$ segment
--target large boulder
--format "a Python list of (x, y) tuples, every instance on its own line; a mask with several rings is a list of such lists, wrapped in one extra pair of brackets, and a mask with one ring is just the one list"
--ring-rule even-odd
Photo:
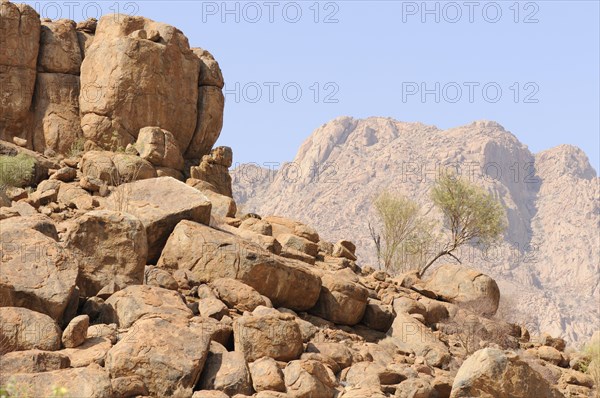
[(444, 367), (450, 362), (451, 357), (447, 347), (436, 336), (432, 331), (408, 313), (397, 310), (395, 319), (387, 333), (392, 343), (405, 352), (413, 352), (417, 355), (424, 357), (429, 365), (440, 367)]
[(314, 229), (298, 221), (278, 216), (268, 216), (263, 219), (272, 225), (272, 233), (277, 239), (280, 234), (292, 234), (306, 239), (317, 244), (319, 241), (319, 235)]
[(112, 283), (119, 289), (131, 285), (142, 284), (144, 279), (144, 269), (146, 261), (148, 248), (145, 228), (140, 220), (130, 214), (105, 210), (98, 210), (89, 212), (74, 220), (72, 224), (64, 238), (65, 245), (79, 260), (79, 274), (77, 282), (81, 295), (85, 297), (93, 296), (106, 286)]
[(3, 354), (0, 358), (0, 368), (5, 375), (17, 373), (32, 373), (47, 372), (71, 367), (70, 366), (70, 360), (68, 356), (62, 353), (55, 351), (46, 351), (35, 349), (32, 350), (16, 351)]
[(210, 341), (208, 336), (203, 330), (202, 326), (179, 316), (153, 317), (137, 321), (127, 334), (108, 352), (106, 359), (105, 366), (112, 378), (132, 376), (139, 376), (145, 383), (151, 396), (185, 396), (190, 397), (203, 369), (208, 352)]
[(190, 159), (199, 159), (208, 154), (220, 135), (223, 123), (223, 114), (225, 98), (220, 88), (212, 86), (202, 86), (198, 88), (197, 117), (196, 127), (193, 134), (193, 137), (185, 154), (185, 158)]
[(243, 311), (253, 311), (256, 307), (266, 305), (265, 299), (253, 288), (237, 280), (229, 278), (221, 278), (216, 280), (211, 284), (221, 301), (222, 301), (230, 307)]
[(79, 75), (82, 58), (76, 31), (76, 22), (66, 19), (51, 21), (43, 21), (41, 27), (40, 46), (37, 67), (39, 72)]
[(206, 196), (212, 205), (211, 215), (216, 218), (221, 219), (228, 217), (233, 217), (236, 215), (237, 209), (236, 203), (232, 197), (226, 196), (218, 193), (216, 188), (211, 184), (205, 181), (191, 178), (186, 181), (186, 184), (191, 186), (198, 190)]
[(33, 148), (37, 151), (42, 153), (47, 149), (51, 149), (57, 153), (68, 154), (74, 149), (81, 138), (81, 132), (79, 112), (79, 92), (80, 88), (79, 77), (75, 75), (58, 73), (38, 73), (35, 89), (33, 123)]
[(200, 71), (199, 86), (213, 86), (222, 89), (224, 85), (223, 75), (218, 63), (210, 52), (201, 48), (192, 48), (192, 51), (197, 55), (200, 60)]
[(267, 357), (263, 357), (249, 364), (252, 382), (255, 391), (259, 392), (262, 391), (276, 391), (285, 392), (285, 386), (283, 373), (273, 358)]
[(279, 361), (288, 361), (299, 358), (303, 350), (303, 345), (302, 336), (298, 325), (295, 321), (293, 315), (280, 313), (282, 314), (254, 315), (243, 316), (235, 320), (233, 328), (234, 334), (235, 350), (243, 353), (246, 361), (251, 362), (263, 357), (267, 356)]
[(232, 165), (233, 155), (231, 148), (227, 147), (217, 147), (212, 150), (210, 154), (203, 156), (199, 165), (190, 168), (191, 178), (207, 182), (213, 187), (215, 192), (228, 197), (232, 197), (232, 181), (228, 169)]
[(434, 293), (444, 300), (457, 304), (462, 304), (472, 311), (485, 315), (492, 315), (496, 313), (499, 304), (500, 296), (500, 292), (497, 283), (491, 278), (474, 269), (464, 267), (451, 264), (444, 264), (435, 269), (427, 280), (425, 284), (426, 289)]
[(285, 381), (288, 395), (295, 398), (331, 398), (334, 396), (335, 378), (331, 372), (320, 362), (315, 360), (297, 360), (289, 362), (284, 370)]
[(109, 151), (89, 151), (84, 154), (81, 164), (81, 169), (84, 176), (90, 178), (95, 178), (101, 180), (107, 184), (114, 186), (139, 180), (154, 178), (158, 175), (151, 163), (137, 156), (123, 153), (116, 153)]
[(250, 373), (242, 352), (214, 352), (211, 350), (206, 361), (203, 372), (200, 378), (199, 387), (203, 390), (217, 390), (222, 391), (229, 396), (233, 396), (237, 394), (251, 395), (253, 391)]
[[(61, 369), (48, 372), (34, 373), (22, 373), (9, 375), (0, 373), (0, 384), (5, 386), (9, 383), (21, 388), (18, 396), (29, 397), (46, 397), (61, 396), (60, 393), (70, 397), (85, 398), (113, 398), (110, 379), (107, 372), (98, 365), (91, 365), (93, 366), (70, 369)], [(57, 394), (57, 390), (62, 392)]]
[(181, 220), (189, 220), (204, 224), (209, 224), (210, 220), (211, 204), (204, 195), (186, 184), (171, 177), (161, 177), (153, 179), (137, 181), (132, 183), (124, 184), (116, 188), (109, 198), (108, 207), (115, 210), (124, 210), (140, 219), (146, 230), (146, 235), (148, 243), (148, 262), (153, 263), (157, 261), (168, 237)]
[(87, 49), (81, 68), (81, 85), (85, 88), (81, 91), (80, 100), (83, 134), (88, 139), (108, 148), (112, 140), (124, 147), (129, 143), (134, 143), (141, 128), (148, 126), (157, 126), (175, 133), (179, 148), (186, 151), (195, 130), (197, 119), (198, 85), (200, 62), (197, 56), (190, 50), (187, 38), (175, 27), (140, 17), (105, 15), (98, 22), (93, 42)]
[(174, 169), (181, 171), (184, 167), (184, 160), (175, 138), (171, 132), (164, 130), (159, 127), (144, 127), (139, 132), (135, 146), (138, 152), (140, 157), (148, 161), (158, 167), (164, 167)]
[(312, 313), (335, 323), (346, 325), (354, 325), (361, 321), (363, 317), (367, 303), (368, 295), (367, 289), (358, 284), (358, 278), (349, 268), (332, 273), (327, 273), (322, 276), (322, 285), (319, 298), (315, 306), (311, 311)]
[(76, 280), (78, 273), (78, 266), (72, 254), (61, 246), (53, 239), (36, 230), (24, 228), (15, 223), (7, 225), (3, 225), (0, 234), (2, 245), (2, 251), (0, 279), (0, 306), (8, 306), (23, 307), (46, 314), (60, 323), (66, 308), (75, 293)]
[(12, 137), (18, 137), (28, 140), (28, 147), (31, 147), (31, 138), (28, 134), (27, 119), (32, 100), (36, 78), (36, 68), (40, 39), (41, 24), (38, 14), (30, 5), (18, 4), (2, 1), (0, 5), (0, 25), (2, 29), (0, 37), (0, 88), (0, 139), (12, 142)]
[(538, 373), (534, 370), (515, 353), (491, 348), (486, 348), (476, 352), (465, 361), (458, 371), (453, 383), (450, 398), (471, 397), (520, 398), (558, 398), (564, 396), (557, 391)]
[(106, 300), (106, 304), (112, 307), (113, 312), (111, 321), (117, 323), (120, 327), (127, 328), (134, 324), (137, 320), (145, 316), (160, 315), (167, 315), (176, 316), (182, 318), (190, 318), (193, 314), (183, 301), (177, 292), (153, 286), (139, 285), (131, 286), (119, 291), (111, 296)]
[(0, 356), (8, 352), (36, 349), (51, 351), (59, 350), (61, 341), (61, 330), (53, 319), (46, 315), (25, 308), (11, 307), (0, 307), (0, 319), (2, 323), (0, 326)]
[(293, 261), (280, 258), (265, 250), (236, 236), (191, 221), (182, 221), (177, 226), (167, 241), (157, 266), (172, 270), (182, 269), (189, 271), (189, 275), (197, 283), (214, 281), (219, 278), (230, 278), (237, 279), (252, 287), (261, 294), (267, 296), (276, 307), (280, 306), (296, 310), (306, 310), (314, 306), (318, 298), (321, 285), (320, 278), (305, 267)]

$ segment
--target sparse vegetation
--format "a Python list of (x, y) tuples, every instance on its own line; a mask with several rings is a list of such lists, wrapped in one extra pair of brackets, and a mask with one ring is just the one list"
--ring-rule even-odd
[(78, 137), (71, 145), (71, 146), (67, 154), (68, 157), (72, 158), (81, 156), (84, 152), (85, 140), (83, 137)]
[(401, 195), (384, 192), (374, 200), (374, 204), (379, 220), (380, 232), (369, 223), (369, 230), (376, 247), (379, 264), (383, 264), (383, 268), (387, 273), (391, 270), (398, 271), (404, 271), (408, 269), (413, 261), (417, 261), (422, 256), (421, 250), (426, 247), (431, 238), (429, 233), (431, 226), (427, 219), (420, 213), (420, 209), (417, 203)]
[(431, 191), (431, 198), (435, 206), (440, 209), (444, 216), (444, 223), (448, 230), (448, 238), (441, 250), (420, 270), (420, 277), (437, 260), (441, 257), (448, 255), (460, 262), (454, 253), (461, 246), (468, 243), (473, 243), (483, 245), (491, 244), (500, 237), (506, 227), (504, 211), (500, 203), (490, 194), (483, 189), (458, 176), (451, 174), (443, 174)]
[(584, 348), (584, 352), (588, 360), (584, 364), (584, 365), (581, 369), (591, 376), (594, 381), (596, 388), (596, 397), (600, 397), (600, 338), (595, 338), (590, 341)]
[(23, 187), (29, 184), (34, 174), (35, 165), (36, 161), (33, 157), (26, 154), (21, 153), (15, 156), (10, 156), (0, 155), (0, 188), (4, 189), (9, 186), (16, 187)]

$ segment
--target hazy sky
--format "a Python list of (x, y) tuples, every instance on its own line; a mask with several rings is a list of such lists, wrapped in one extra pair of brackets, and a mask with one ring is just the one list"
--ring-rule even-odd
[(343, 115), (358, 117), (387, 116), (403, 121), (416, 121), (447, 128), (485, 119), (498, 121), (535, 152), (564, 143), (576, 145), (584, 149), (597, 171), (600, 159), (600, 89), (599, 32), (600, 10), (598, 1), (484, 1), (430, 2), (390, 1), (288, 1), (226, 2), (197, 1), (65, 2), (31, 2), (45, 18), (70, 17), (76, 20), (117, 11), (141, 15), (177, 26), (188, 36), (191, 45), (205, 48), (212, 52), (221, 65), (226, 83), (225, 123), (218, 144), (233, 146), (236, 162), (282, 162), (293, 158), (299, 146), (313, 130), (331, 119)]

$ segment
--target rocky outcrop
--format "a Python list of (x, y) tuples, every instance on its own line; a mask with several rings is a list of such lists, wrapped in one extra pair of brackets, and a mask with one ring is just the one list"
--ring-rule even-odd
[(232, 278), (242, 281), (270, 299), (274, 305), (301, 310), (306, 310), (314, 306), (318, 298), (321, 284), (320, 278), (305, 267), (292, 261), (281, 258), (234, 235), (228, 234), (197, 223), (183, 221), (177, 225), (167, 242), (157, 266), (174, 271), (179, 269), (188, 270), (192, 279), (197, 283), (208, 282), (221, 278)]
[(141, 221), (129, 214), (104, 210), (90, 211), (81, 217), (74, 220), (64, 239), (67, 248), (80, 259), (77, 283), (81, 295), (85, 297), (95, 296), (99, 292), (105, 288), (111, 289), (110, 293), (124, 288), (130, 285), (142, 284), (148, 249), (146, 231)]
[(452, 387), (450, 398), (481, 396), (492, 396), (500, 398), (535, 398), (539, 397), (558, 398), (564, 396), (557, 391), (540, 375), (514, 353), (508, 353), (495, 349), (487, 348), (476, 352), (463, 363), (457, 374)]
[(434, 293), (443, 300), (469, 307), (475, 312), (486, 315), (494, 315), (497, 311), (500, 300), (500, 292), (497, 284), (493, 279), (479, 271), (451, 264), (445, 264), (436, 268), (427, 279), (424, 288)]
[(2, 319), (2, 327), (0, 330), (0, 355), (13, 351), (18, 351), (36, 349), (50, 351), (58, 350), (60, 347), (60, 342), (61, 330), (53, 319), (46, 315), (23, 308), (2, 306), (0, 309), (0, 319)]

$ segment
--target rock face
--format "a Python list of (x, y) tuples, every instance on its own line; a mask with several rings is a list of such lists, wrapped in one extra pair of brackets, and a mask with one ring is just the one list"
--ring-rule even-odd
[(314, 306), (318, 298), (321, 285), (320, 278), (303, 266), (276, 256), (234, 235), (228, 234), (194, 222), (182, 221), (177, 226), (169, 238), (157, 266), (172, 270), (182, 269), (190, 271), (192, 278), (198, 282), (207, 282), (222, 278), (238, 279), (270, 299), (274, 305), (299, 310), (306, 310)]
[(293, 397), (304, 398), (316, 397), (331, 398), (334, 396), (334, 382), (331, 378), (326, 368), (322, 363), (312, 360), (300, 360), (290, 362), (286, 367), (284, 371), (285, 377), (285, 382), (288, 394)]
[(162, 129), (158, 127), (145, 127), (140, 130), (137, 139), (135, 146), (141, 158), (145, 159), (155, 166), (169, 168), (181, 171), (184, 167), (184, 160), (175, 138), (171, 132)]
[(2, 319), (2, 326), (0, 329), (0, 355), (13, 351), (36, 349), (51, 351), (58, 350), (60, 347), (61, 330), (57, 325), (49, 316), (23, 308), (11, 307), (0, 307), (0, 319)]
[(482, 396), (491, 396), (501, 398), (512, 398), (563, 397), (560, 393), (551, 387), (547, 381), (514, 353), (508, 353), (495, 349), (487, 348), (478, 351), (466, 360), (459, 370), (452, 386), (451, 398)]
[(71, 253), (63, 248), (53, 239), (35, 230), (24, 228), (14, 225), (3, 225), (0, 233), (2, 244), (2, 251), (0, 281), (0, 306), (16, 306), (28, 308), (48, 315), (56, 321), (61, 322), (67, 305), (75, 292), (75, 285), (78, 272), (78, 267)]
[(494, 315), (497, 311), (500, 300), (500, 292), (497, 284), (493, 279), (476, 270), (458, 266), (451, 264), (444, 264), (435, 269), (427, 280), (425, 286), (429, 290), (433, 292), (445, 301), (467, 306), (476, 312), (487, 315)]
[(148, 247), (145, 228), (140, 220), (130, 214), (103, 210), (89, 212), (74, 221), (65, 238), (66, 247), (80, 259), (77, 283), (81, 295), (85, 297), (94, 296), (107, 285), (114, 284), (118, 290), (131, 285), (142, 284), (144, 277), (144, 267), (146, 262)]
[(189, 220), (205, 224), (209, 224), (211, 205), (207, 198), (198, 191), (171, 177), (160, 177), (155, 179), (138, 181), (121, 185), (111, 194), (109, 207), (115, 210), (125, 211), (137, 217), (145, 227), (148, 244), (148, 262), (154, 262), (158, 259), (167, 239), (177, 224), (182, 220)]
[[(196, 125), (198, 96), (199, 58), (190, 50), (187, 38), (177, 28), (140, 17), (115, 17), (111, 15), (101, 17), (96, 29), (94, 40), (87, 50), (81, 68), (81, 83), (83, 87), (93, 87), (95, 92), (93, 97), (89, 91), (80, 94), (81, 124), (85, 138), (108, 146), (113, 136), (118, 144), (124, 147), (129, 143), (134, 143), (141, 128), (148, 126), (157, 126), (177, 134), (178, 145), (183, 150), (187, 150)], [(158, 35), (151, 40), (147, 40), (147, 34), (151, 30)]]
[(23, 396), (42, 397), (49, 397), (56, 394), (55, 389), (61, 388), (71, 396), (85, 398), (113, 398), (111, 384), (108, 374), (100, 367), (98, 365), (82, 368), (54, 370), (55, 371), (28, 374), (24, 373), (9, 375), (0, 374), (0, 383), (6, 386), (9, 382), (17, 386), (26, 386), (25, 391), (21, 391)]
[(287, 361), (299, 358), (303, 349), (302, 338), (298, 324), (294, 321), (294, 317), (286, 314), (279, 315), (264, 315), (244, 316), (237, 319), (234, 323), (234, 331), (235, 347), (236, 351), (242, 352), (247, 361), (251, 362), (266, 356), (276, 360)]
[[(236, 202), (248, 212), (289, 216), (316, 227), (325, 240), (334, 241), (346, 236), (356, 244), (356, 254), (361, 264), (377, 265), (376, 251), (369, 233), (368, 222), (376, 219), (372, 207), (372, 195), (387, 189), (400, 192), (427, 209), (431, 206), (429, 191), (437, 176), (449, 167), (459, 170), (500, 199), (507, 211), (509, 228), (500, 244), (489, 251), (467, 248), (457, 254), (464, 265), (475, 268), (496, 280), (505, 298), (513, 302), (511, 314), (513, 322), (525, 322), (530, 330), (560, 335), (571, 342), (590, 337), (599, 315), (597, 303), (600, 298), (599, 275), (597, 260), (600, 256), (595, 232), (600, 221), (598, 202), (598, 177), (581, 149), (564, 145), (534, 155), (513, 135), (495, 122), (482, 121), (446, 130), (418, 123), (411, 123), (376, 117), (361, 120), (341, 116), (315, 130), (299, 149), (292, 166), (282, 165), (278, 174), (251, 164), (238, 167), (232, 174)], [(301, 170), (301, 176), (293, 181), (286, 177), (286, 170)], [(315, 164), (321, 168), (317, 179), (312, 172)], [(442, 215), (430, 214), (440, 221)], [(560, 308), (575, 308), (571, 312)]]
[(36, 66), (40, 41), (40, 35), (41, 25), (39, 16), (33, 8), (24, 4), (17, 5), (7, 2), (0, 2), (0, 23), (2, 27), (2, 33), (0, 43), (3, 50), (0, 54), (0, 108), (2, 116), (0, 120), (0, 139), (12, 142), (12, 137), (18, 137), (28, 140), (30, 146), (31, 138), (26, 129), (27, 117), (30, 108), (36, 79)]
[(366, 289), (356, 283), (358, 281), (355, 275), (347, 270), (343, 270), (332, 274), (327, 274), (322, 277), (322, 286), (319, 299), (311, 312), (323, 318), (339, 324), (350, 325), (354, 325), (361, 321), (363, 317), (367, 303), (368, 293)]
[(136, 375), (142, 377), (151, 396), (172, 396), (176, 392), (182, 396), (190, 396), (203, 368), (208, 353), (209, 339), (202, 331), (202, 327), (191, 324), (187, 319), (178, 317), (166, 318), (155, 317), (139, 320), (125, 337), (109, 351), (106, 360), (106, 367), (112, 378)]
[(64, 19), (54, 21), (44, 21), (41, 25), (41, 34), (37, 68), (40, 72), (78, 75), (81, 68), (82, 58), (76, 31), (76, 22)]
[(204, 390), (217, 390), (222, 391), (229, 396), (233, 396), (237, 394), (249, 395), (252, 394), (252, 385), (250, 373), (242, 352), (226, 352), (210, 352), (206, 361), (201, 378), (200, 388)]

